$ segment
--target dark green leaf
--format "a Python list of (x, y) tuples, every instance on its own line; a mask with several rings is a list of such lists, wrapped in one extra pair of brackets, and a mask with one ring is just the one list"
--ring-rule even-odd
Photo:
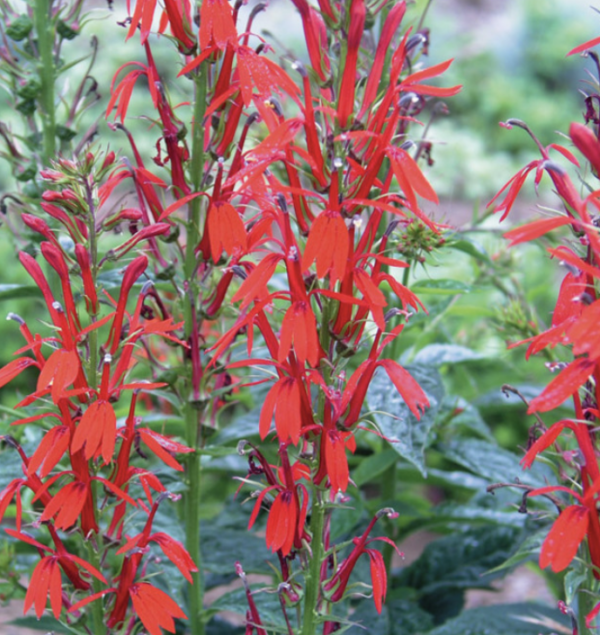
[(418, 589), (422, 595), (435, 595), (443, 593), (447, 589), (487, 588), (494, 578), (498, 577), (498, 572), (488, 573), (492, 569), (503, 563), (511, 554), (522, 533), (522, 528), (498, 525), (488, 525), (441, 538), (428, 545), (419, 559), (401, 572), (398, 578), (399, 585)]
[(345, 632), (352, 635), (410, 635), (427, 632), (433, 625), (431, 615), (424, 611), (414, 602), (407, 600), (387, 600), (381, 614), (377, 613), (373, 601), (369, 599), (360, 602), (356, 610), (351, 616), (351, 620), (358, 625), (352, 626)]
[(79, 631), (71, 628), (48, 615), (43, 615), (39, 620), (33, 616), (26, 616), (14, 619), (9, 624), (24, 628), (42, 631), (46, 633), (52, 633), (70, 635), (78, 635)]
[(571, 632), (564, 627), (570, 627), (569, 618), (564, 616), (556, 609), (537, 604), (522, 603), (481, 607), (465, 611), (464, 613), (429, 632), (428, 635), (550, 635), (560, 632)]
[(367, 394), (367, 400), (370, 411), (377, 411), (373, 416), (376, 423), (385, 437), (391, 440), (391, 446), (398, 454), (412, 463), (425, 475), (424, 451), (432, 442), (431, 431), (434, 425), (439, 407), (444, 395), (444, 388), (438, 371), (432, 367), (420, 365), (411, 365), (406, 368), (425, 392), (431, 405), (418, 420), (411, 412), (389, 378), (382, 371), (378, 371), (372, 381)]
[(525, 472), (519, 462), (519, 457), (493, 443), (476, 439), (453, 439), (436, 447), (448, 459), (466, 468), (475, 474), (493, 482), (504, 482), (511, 481), (517, 478), (532, 482), (536, 480), (536, 469)]

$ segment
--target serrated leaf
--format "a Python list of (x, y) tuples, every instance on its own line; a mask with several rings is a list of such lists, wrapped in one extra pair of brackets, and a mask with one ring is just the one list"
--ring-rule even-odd
[(522, 534), (522, 528), (499, 525), (492, 526), (488, 525), (441, 538), (427, 545), (419, 559), (401, 572), (397, 580), (400, 585), (418, 589), (422, 596), (437, 595), (449, 589), (485, 588), (498, 576), (497, 572), (489, 573), (492, 569), (503, 563), (511, 554), (517, 541)]
[(549, 527), (547, 527), (532, 534), (525, 539), (519, 546), (515, 553), (503, 563), (491, 570), (492, 573), (513, 568), (528, 561), (537, 561), (539, 557), (539, 553), (543, 542), (547, 535)]
[(492, 431), (479, 412), (477, 408), (460, 397), (449, 396), (444, 399), (439, 417), (444, 420), (444, 411), (448, 411), (449, 419), (447, 426), (454, 434), (459, 430), (468, 430), (489, 441), (494, 441), (494, 437)]
[(426, 473), (424, 458), (424, 451), (432, 442), (431, 431), (436, 421), (436, 416), (445, 393), (440, 373), (434, 367), (419, 365), (410, 365), (405, 367), (425, 392), (431, 405), (419, 419), (414, 416), (387, 376), (378, 370), (370, 385), (367, 395), (368, 406), (371, 411), (377, 411), (373, 416), (383, 435), (391, 441), (391, 447), (401, 456), (416, 466), (425, 477)]
[(539, 604), (521, 603), (481, 607), (465, 611), (461, 615), (430, 631), (427, 635), (545, 635), (570, 634), (572, 630), (569, 623), (569, 618), (561, 614), (558, 610)]
[(537, 465), (532, 470), (524, 471), (519, 462), (518, 456), (488, 441), (462, 438), (463, 439), (454, 439), (436, 446), (439, 451), (448, 459), (458, 464), (474, 473), (492, 482), (504, 482), (511, 481), (517, 477), (529, 482), (537, 482), (539, 470)]
[(425, 347), (416, 354), (413, 363), (433, 366), (438, 367), (445, 364), (456, 364), (483, 359), (485, 356), (464, 346), (453, 344), (432, 344)]
[(416, 603), (409, 600), (387, 600), (381, 614), (377, 613), (373, 601), (369, 599), (361, 601), (357, 608), (352, 614), (350, 619), (357, 624), (346, 631), (349, 635), (407, 635), (414, 635), (425, 632), (433, 626), (431, 615), (421, 609)]
[(259, 430), (260, 408), (256, 408), (236, 418), (224, 428), (218, 432), (213, 441), (213, 445), (221, 445), (233, 441), (237, 441), (248, 438), (257, 437), (259, 434)]
[(411, 291), (417, 294), (448, 295), (452, 295), (463, 294), (471, 292), (472, 288), (471, 286), (456, 280), (448, 279), (429, 279), (415, 282), (411, 287)]

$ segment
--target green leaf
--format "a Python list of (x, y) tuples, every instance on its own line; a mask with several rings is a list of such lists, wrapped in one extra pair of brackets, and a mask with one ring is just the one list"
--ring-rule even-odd
[(210, 621), (207, 626), (205, 632), (206, 635), (244, 635), (245, 631), (245, 627), (235, 626), (228, 622), (217, 617)]
[(491, 442), (494, 442), (494, 437), (488, 425), (479, 412), (477, 408), (462, 398), (454, 396), (447, 396), (443, 402), (440, 414), (440, 418), (444, 419), (444, 412), (448, 412), (448, 422), (445, 427), (454, 435), (458, 431), (462, 432), (466, 430), (475, 434)]
[(456, 295), (471, 292), (472, 288), (471, 286), (456, 280), (448, 279), (427, 279), (415, 282), (411, 287), (411, 291), (417, 294), (448, 295)]
[(373, 418), (384, 436), (391, 441), (391, 447), (401, 456), (416, 466), (425, 477), (424, 450), (432, 444), (432, 431), (441, 402), (444, 396), (444, 389), (440, 373), (433, 367), (420, 365), (410, 365), (405, 367), (425, 392), (431, 405), (418, 420), (412, 413), (389, 378), (379, 370), (371, 382), (367, 395), (368, 409), (375, 412)]
[(490, 572), (494, 572), (512, 568), (530, 561), (537, 561), (541, 547), (549, 531), (549, 526), (528, 536), (519, 546), (515, 553), (503, 563)]
[(355, 483), (359, 487), (373, 480), (379, 476), (387, 469), (393, 465), (398, 459), (398, 455), (396, 451), (390, 448), (373, 454), (365, 458), (361, 457), (360, 462), (356, 470), (353, 471), (352, 476)]
[(433, 626), (431, 615), (421, 609), (418, 604), (409, 600), (387, 599), (381, 614), (377, 613), (372, 598), (360, 602), (357, 608), (349, 618), (358, 625), (349, 628), (346, 632), (350, 635), (410, 635), (425, 632)]
[(436, 447), (445, 457), (478, 475), (492, 482), (509, 482), (517, 478), (536, 482), (537, 468), (525, 472), (519, 462), (519, 457), (495, 444), (484, 440), (459, 438), (451, 440), (445, 443), (440, 444)]
[(79, 635), (79, 631), (71, 628), (67, 625), (57, 620), (51, 616), (43, 615), (39, 620), (33, 616), (27, 616), (14, 619), (8, 624), (29, 629), (43, 631), (46, 633), (52, 633), (70, 635)]
[(418, 352), (413, 360), (413, 363), (433, 366), (438, 367), (445, 364), (457, 364), (475, 360), (482, 360), (485, 356), (466, 347), (454, 344), (432, 344), (427, 346)]
[(492, 262), (489, 255), (481, 243), (470, 238), (463, 237), (450, 243), (449, 247), (457, 250), (472, 256), (477, 260), (489, 264), (493, 263)]
[(42, 297), (40, 289), (36, 285), (14, 284), (0, 284), (0, 300), (9, 300), (21, 298)]
[(260, 416), (260, 408), (256, 408), (236, 418), (224, 428), (218, 432), (213, 441), (213, 445), (219, 445), (234, 441), (238, 441), (247, 438), (257, 437), (259, 433), (258, 424)]
[(570, 632), (570, 625), (569, 618), (561, 614), (558, 610), (543, 605), (531, 603), (521, 603), (481, 607), (465, 611), (459, 616), (428, 632), (428, 635), (551, 635), (560, 632)]
[(488, 588), (493, 579), (504, 574), (500, 572), (488, 572), (501, 564), (510, 556), (515, 544), (522, 532), (521, 528), (500, 525), (475, 528), (439, 539), (428, 545), (419, 559), (401, 572), (397, 579), (396, 585), (417, 589), (420, 596), (419, 603), (421, 608), (432, 614), (436, 623), (458, 614), (464, 602), (464, 592), (471, 588)]
[(522, 528), (500, 525), (487, 526), (474, 528), (438, 539), (428, 545), (419, 559), (401, 572), (398, 578), (398, 585), (418, 589), (422, 596), (440, 594), (449, 589), (487, 588), (492, 580), (499, 577), (498, 572), (489, 571), (506, 561), (511, 554), (522, 533)]

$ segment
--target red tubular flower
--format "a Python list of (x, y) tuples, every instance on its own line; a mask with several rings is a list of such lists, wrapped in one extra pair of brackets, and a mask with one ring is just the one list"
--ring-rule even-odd
[(227, 48), (228, 44), (236, 46), (238, 36), (234, 22), (231, 7), (227, 0), (208, 0), (200, 5), (200, 26), (199, 37), (200, 49), (204, 51), (214, 46), (223, 51)]
[(214, 263), (218, 262), (224, 250), (230, 257), (237, 251), (244, 253), (247, 248), (247, 241), (246, 232), (243, 221), (238, 212), (232, 205), (226, 202), (218, 201), (212, 204), (208, 213), (207, 223), (211, 253)]
[(339, 124), (342, 129), (346, 128), (350, 117), (354, 108), (354, 102), (356, 83), (357, 64), (360, 45), (363, 34), (366, 16), (366, 6), (364, 0), (352, 0), (350, 8), (350, 21), (347, 39), (347, 49), (345, 62), (340, 89), (337, 108)]
[(85, 411), (78, 425), (72, 440), (71, 451), (75, 453), (83, 449), (86, 460), (97, 457), (101, 455), (105, 464), (110, 463), (113, 458), (116, 436), (116, 416), (112, 406), (109, 402), (109, 384), (110, 366), (112, 359), (111, 355), (106, 355), (103, 361), (102, 379), (97, 401), (93, 402)]
[(133, 606), (133, 608), (145, 627), (151, 635), (162, 635), (161, 628), (173, 633), (175, 632), (175, 624), (173, 618), (187, 619), (187, 617), (178, 605), (164, 592), (148, 583), (137, 583), (132, 585), (129, 591)]
[(320, 348), (315, 317), (307, 301), (293, 302), (283, 318), (280, 339), (278, 359), (281, 363), (285, 361), (292, 347), (293, 341), (293, 348), (299, 362), (303, 365), (308, 361), (312, 367), (317, 367), (320, 354)]
[(42, 242), (40, 247), (43, 256), (50, 265), (58, 274), (61, 284), (66, 312), (71, 332), (76, 333), (81, 328), (71, 288), (71, 282), (68, 268), (61, 250), (53, 244), (48, 242)]
[(148, 260), (146, 256), (142, 255), (134, 259), (126, 268), (123, 277), (116, 312), (111, 326), (111, 330), (105, 348), (109, 349), (110, 354), (114, 355), (119, 345), (127, 300), (132, 287), (148, 266)]
[(102, 582), (106, 583), (104, 576), (95, 568), (84, 560), (67, 552), (60, 542), (56, 552), (36, 541), (28, 535), (9, 529), (5, 529), (8, 534), (37, 548), (40, 553), (49, 553), (53, 555), (44, 556), (36, 566), (31, 577), (24, 603), (24, 614), (34, 605), (37, 618), (40, 619), (46, 606), (48, 595), (54, 618), (59, 619), (62, 608), (62, 593), (60, 568), (65, 569), (66, 564), (73, 566), (75, 563)]
[(403, 0), (393, 5), (386, 17), (371, 68), (370, 67), (364, 94), (362, 107), (358, 116), (360, 120), (371, 106), (375, 100), (386, 57), (390, 49), (392, 40), (403, 18), (406, 11), (406, 2)]
[(77, 244), (75, 247), (75, 253), (77, 261), (80, 267), (84, 288), (88, 310), (91, 315), (96, 315), (98, 311), (98, 299), (95, 286), (93, 280), (91, 271), (89, 254), (86, 248), (81, 244)]
[(327, 47), (326, 34), (324, 34), (323, 22), (317, 11), (310, 6), (307, 0), (292, 0), (299, 12), (301, 17), (306, 43), (311, 64), (321, 82), (326, 82), (326, 72), (329, 68), (329, 60), (326, 54)]
[(368, 539), (368, 536), (379, 518), (385, 515), (391, 518), (395, 518), (399, 515), (391, 509), (383, 509), (376, 514), (362, 536), (353, 540), (355, 546), (350, 554), (341, 564), (334, 575), (324, 586), (326, 591), (333, 591), (331, 601), (336, 602), (341, 600), (345, 592), (351, 574), (359, 558), (363, 553), (367, 553), (371, 562), (371, 573), (373, 589), (373, 597), (377, 612), (381, 612), (387, 589), (387, 576), (383, 558), (379, 552), (373, 549), (368, 549), (367, 545), (373, 541), (380, 540), (390, 544), (401, 555), (396, 546), (390, 539), (383, 537)]
[[(347, 227), (338, 210), (328, 209), (321, 213), (312, 224), (308, 240), (304, 251), (302, 263), (303, 268), (307, 269), (316, 261), (317, 276), (322, 279), (328, 272), (332, 284), (343, 278), (346, 268), (348, 257), (350, 239)], [(337, 173), (331, 178), (338, 179)]]

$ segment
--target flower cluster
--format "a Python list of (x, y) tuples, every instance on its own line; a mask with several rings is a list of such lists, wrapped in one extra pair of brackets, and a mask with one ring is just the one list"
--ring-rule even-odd
[[(600, 239), (596, 215), (599, 204), (598, 191), (589, 185), (590, 193), (583, 197), (573, 183), (567, 171), (550, 157), (549, 149), (557, 151), (572, 164), (579, 168), (579, 161), (567, 148), (554, 144), (544, 148), (522, 121), (510, 120), (503, 125), (508, 128), (515, 126), (525, 129), (538, 145), (542, 158), (531, 162), (509, 181), (494, 199), (493, 204), (504, 192), (504, 197), (494, 211), (503, 211), (503, 218), (508, 214), (529, 173), (534, 172), (536, 187), (546, 172), (563, 204), (562, 211), (508, 231), (505, 235), (513, 245), (537, 239), (559, 228), (568, 228), (571, 240), (569, 246), (548, 247), (548, 253), (561, 261), (567, 271), (562, 280), (551, 322), (547, 328), (518, 344), (528, 343), (526, 357), (560, 346), (565, 348), (568, 361), (551, 361), (546, 366), (556, 375), (541, 393), (529, 403), (529, 414), (549, 412), (561, 407), (566, 400), (573, 398), (574, 416), (554, 423), (546, 428), (539, 418), (535, 428), (543, 431), (537, 439), (534, 432), (521, 464), (529, 468), (539, 454), (552, 448), (559, 460), (559, 473), (568, 485), (556, 484), (527, 491), (527, 497), (548, 495), (554, 492), (563, 492), (571, 499), (569, 504), (552, 499), (559, 507), (560, 512), (543, 543), (540, 555), (540, 566), (559, 572), (571, 567), (582, 545), (587, 544), (587, 577), (600, 579), (600, 523), (597, 510), (600, 475), (596, 423), (600, 415), (598, 408), (600, 396), (600, 343), (597, 326), (600, 304), (597, 281), (600, 276)], [(589, 164), (594, 178), (600, 173), (600, 142), (597, 135), (598, 119), (590, 116), (589, 109), (586, 121), (590, 127), (577, 123), (571, 124), (569, 134), (571, 142)], [(590, 583), (579, 591), (579, 604), (585, 607), (594, 585)], [(570, 54), (581, 53), (596, 45), (597, 39), (575, 48)], [(587, 627), (600, 611), (599, 603), (587, 616)], [(591, 103), (596, 94), (586, 100)]]
[[(304, 0), (293, 0), (301, 19), (310, 65), (294, 60), (276, 64), (265, 41), (250, 32), (260, 4), (242, 24), (242, 1), (204, 0), (198, 9), (186, 0), (139, 0), (126, 6), (127, 39), (139, 34), (146, 61), (126, 63), (115, 73), (106, 110), (112, 131), (126, 134), (132, 158), (118, 161), (113, 153), (76, 160), (61, 159), (40, 173), (51, 187), (21, 217), (27, 228), (43, 237), (39, 250), (46, 272), (33, 256), (21, 251), (20, 260), (41, 291), (50, 317), (52, 336), (36, 335), (17, 317), (26, 344), (18, 358), (0, 370), (2, 386), (30, 367), (38, 369), (37, 387), (18, 406), (41, 410), (14, 423), (43, 426), (45, 434), (30, 457), (12, 438), (5, 438), (22, 456), (24, 474), (0, 493), (0, 517), (15, 498), (18, 528), (10, 534), (39, 549), (40, 556), (25, 603), (41, 616), (48, 598), (54, 615), (73, 623), (89, 608), (93, 621), (84, 626), (101, 635), (140, 619), (148, 632), (175, 631), (174, 618), (189, 616), (192, 633), (203, 633), (205, 619), (199, 548), (200, 454), (206, 442), (205, 429), (217, 426), (236, 371), (243, 375), (235, 386), (269, 384), (255, 427), (263, 445), (241, 444), (249, 460), (249, 473), (262, 479), (250, 520), (251, 529), (262, 510), (267, 510), (266, 546), (278, 555), (283, 585), (282, 608), (291, 633), (286, 609), (297, 605), (302, 635), (335, 632), (341, 626), (333, 607), (347, 595), (355, 565), (364, 553), (370, 560), (374, 604), (381, 613), (390, 565), (373, 546), (371, 533), (378, 518), (398, 516), (388, 507), (374, 515), (364, 533), (341, 545), (330, 540), (331, 517), (351, 483), (347, 454), (355, 449), (369, 386), (376, 372), (384, 372), (417, 419), (429, 406), (428, 395), (388, 351), (422, 303), (398, 277), (427, 251), (442, 244), (441, 229), (422, 209), (420, 199), (438, 200), (417, 162), (427, 141), (410, 139), (410, 125), (434, 98), (454, 95), (461, 87), (443, 88), (426, 82), (443, 74), (451, 60), (426, 69), (416, 65), (427, 52), (428, 32), (402, 28), (407, 3), (320, 2), (317, 9)], [(166, 490), (147, 462), (144, 446), (169, 468), (183, 470), (174, 454), (185, 453), (185, 547), (168, 535), (151, 529)], [(178, 82), (193, 89), (190, 102), (173, 104), (153, 55), (155, 14), (160, 8), (159, 43), (173, 42), (182, 60)], [(147, 578), (156, 545), (191, 583), (186, 613)], [(145, 90), (152, 108), (157, 155), (149, 162), (126, 126), (133, 90)], [(145, 411), (169, 412), (174, 406), (181, 416), (183, 444), (142, 423)], [(53, 548), (26, 533), (20, 495), (23, 487), (33, 491), (33, 527), (48, 532)], [(266, 632), (248, 585), (247, 632)], [(132, 512), (146, 515), (142, 531), (128, 535), (128, 520)], [(405, 260), (397, 259), (397, 227), (405, 227)], [(66, 547), (64, 534), (78, 534), (80, 553)], [(63, 574), (77, 591), (75, 598), (63, 592)], [(249, 368), (266, 374), (257, 383), (244, 373)], [(115, 270), (119, 272), (118, 294), (109, 293)], [(122, 426), (118, 424), (120, 403), (128, 410)], [(114, 230), (129, 231), (126, 240), (115, 240)], [(117, 196), (126, 192), (130, 197), (126, 207)], [(235, 568), (246, 584), (241, 563)]]

